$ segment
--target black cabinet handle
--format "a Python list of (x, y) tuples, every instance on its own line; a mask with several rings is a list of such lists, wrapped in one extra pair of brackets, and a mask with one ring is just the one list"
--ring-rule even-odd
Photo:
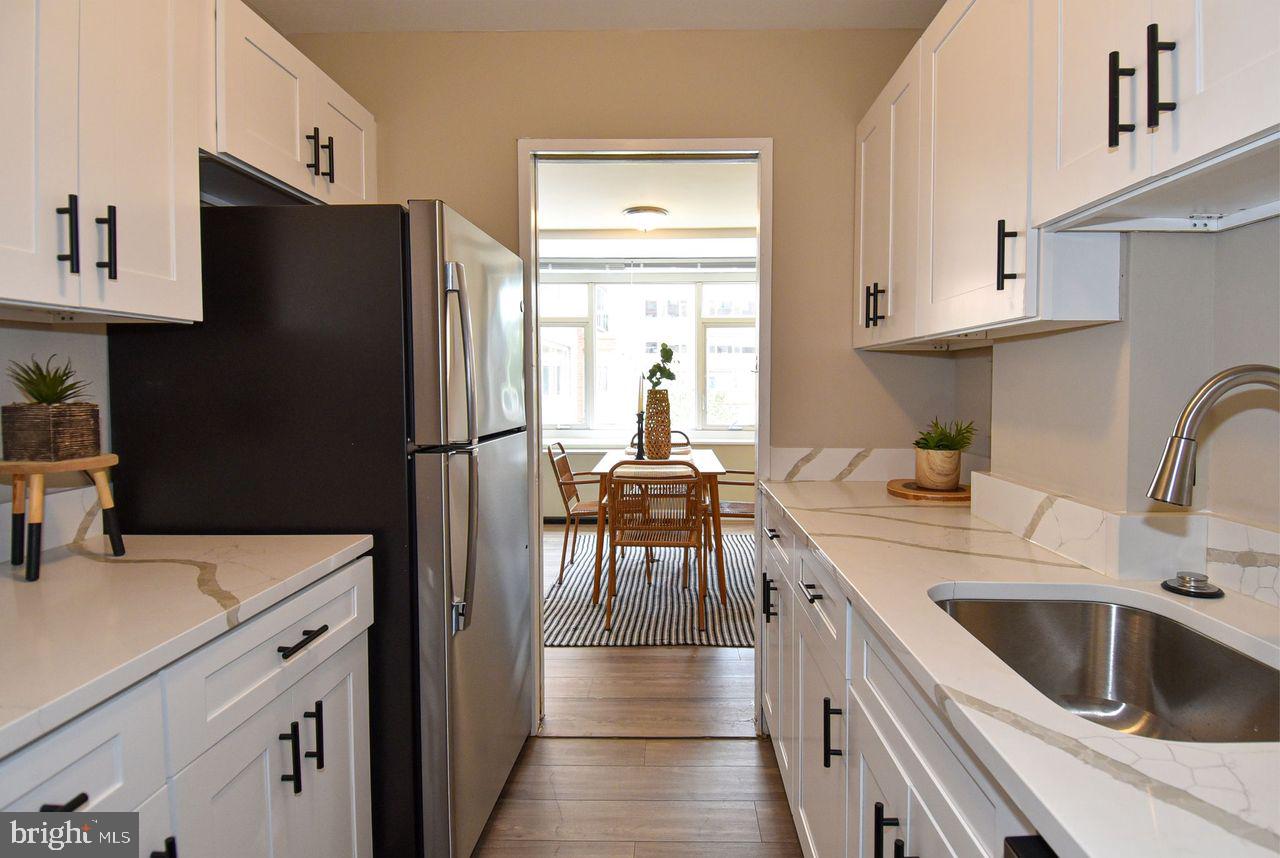
[(1159, 126), (1160, 112), (1171, 112), (1176, 110), (1176, 102), (1161, 102), (1159, 92), (1159, 53), (1164, 52), (1173, 52), (1176, 48), (1176, 41), (1160, 41), (1158, 24), (1152, 23), (1147, 28), (1147, 127), (1152, 130)]
[(843, 750), (831, 748), (831, 717), (843, 714), (843, 709), (832, 707), (830, 698), (824, 698), (823, 703), (824, 714), (823, 719), (823, 739), (824, 767), (831, 768), (831, 757), (843, 756)]
[(41, 812), (73, 812), (88, 802), (89, 798), (86, 792), (81, 792), (64, 804), (43, 804), (39, 807)]
[(880, 297), (887, 294), (887, 291), (879, 286), (878, 282), (874, 282), (871, 288), (872, 310), (870, 318), (871, 326), (878, 327), (879, 321), (884, 320), (886, 316), (880, 313), (879, 307)]
[(767, 538), (772, 541), (780, 538), (780, 534), (776, 529), (770, 528), (765, 528), (764, 532)]
[(302, 790), (302, 777), (299, 721), (292, 721), (290, 727), (290, 732), (279, 734), (279, 740), (291, 742), (292, 773), (281, 775), (281, 782), (292, 783), (294, 794), (300, 794)]
[(916, 856), (906, 856), (905, 851), (905, 842), (901, 839), (895, 839), (894, 844), (894, 849), (893, 858), (916, 858)]
[(884, 840), (884, 828), (889, 827), (899, 827), (900, 823), (898, 817), (885, 817), (884, 812), (884, 804), (880, 802), (874, 802), (874, 829), (873, 833), (874, 847), (874, 858), (883, 858)]
[(165, 838), (163, 850), (152, 851), (150, 858), (178, 858), (178, 854), (176, 844), (176, 838), (172, 836)]
[(762, 579), (763, 583), (762, 592), (762, 612), (766, 623), (771, 622), (771, 618), (776, 617), (777, 613), (772, 604), (772, 593), (776, 592), (777, 588), (775, 584), (771, 581), (766, 573), (762, 573)]
[(324, 770), (324, 735), (323, 700), (316, 700), (313, 710), (304, 712), (304, 717), (314, 719), (315, 723), (316, 750), (304, 752), (306, 758), (315, 760), (317, 770)]
[(864, 287), (864, 328), (870, 328), (872, 324), (872, 313), (871, 304), (872, 300), (871, 285)]
[(79, 215), (78, 206), (78, 194), (68, 194), (67, 206), (56, 208), (57, 215), (68, 215), (68, 253), (59, 253), (56, 258), (59, 262), (70, 262), (69, 272), (75, 274), (80, 273)]
[(1006, 273), (1005, 269), (1006, 265), (1005, 250), (1007, 239), (1020, 235), (1017, 231), (1006, 230), (1006, 222), (1003, 218), (997, 222), (997, 251), (996, 274), (996, 282), (995, 289), (1003, 292), (1005, 281), (1015, 279), (1019, 276), (1014, 273)]
[(295, 644), (288, 646), (280, 646), (276, 649), (281, 655), (283, 660), (287, 660), (311, 643), (320, 636), (327, 632), (329, 628), (328, 624), (324, 624), (315, 629), (304, 629), (302, 633), (303, 637)]
[(801, 584), (806, 591), (804, 594), (810, 605), (813, 604), (817, 601), (821, 600), (825, 597), (820, 593), (814, 593), (813, 590), (817, 589), (818, 585), (810, 583), (806, 583), (802, 581)]
[(333, 185), (335, 178), (334, 139), (332, 136), (328, 136), (327, 143), (318, 147), (328, 152), (328, 169), (324, 172), (317, 175), (325, 176), (329, 181)]
[(316, 176), (321, 175), (320, 170), (320, 145), (319, 138), (320, 134), (318, 126), (313, 126), (313, 132), (304, 136), (306, 140), (311, 143), (312, 151), (311, 161), (305, 167)]
[(1133, 133), (1137, 127), (1132, 123), (1120, 123), (1120, 77), (1133, 77), (1136, 72), (1135, 68), (1129, 67), (1120, 67), (1120, 51), (1113, 51), (1109, 53), (1108, 96), (1108, 148), (1118, 148), (1120, 133)]
[(107, 277), (111, 280), (118, 280), (117, 235), (117, 210), (115, 205), (108, 205), (106, 217), (95, 217), (95, 223), (107, 226), (107, 261), (96, 261), (97, 268), (107, 270)]

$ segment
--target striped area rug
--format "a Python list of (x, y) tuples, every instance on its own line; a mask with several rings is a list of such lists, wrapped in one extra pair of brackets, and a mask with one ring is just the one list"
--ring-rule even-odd
[[(595, 534), (580, 535), (574, 563), (566, 567), (562, 584), (553, 585), (544, 598), (544, 642), (549, 647), (702, 645), (751, 648), (754, 644), (755, 537), (751, 534), (725, 534), (724, 541), (728, 598), (725, 606), (720, 603), (714, 563), (708, 573), (707, 631), (698, 631), (695, 562), (691, 552), (690, 588), (682, 587), (683, 553), (677, 549), (655, 549), (652, 583), (645, 580), (643, 548), (628, 548), (624, 561), (620, 556), (612, 631), (605, 631), (603, 600), (597, 605), (591, 602), (595, 549)], [(551, 581), (558, 573), (558, 566), (547, 566), (543, 574)]]

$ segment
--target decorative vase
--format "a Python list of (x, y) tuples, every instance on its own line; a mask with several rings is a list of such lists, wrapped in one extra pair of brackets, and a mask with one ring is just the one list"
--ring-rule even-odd
[(4, 405), (0, 410), (0, 432), (3, 442), (3, 459), (7, 461), (55, 461), (100, 455), (99, 406), (91, 403), (67, 403), (52, 405), (33, 403)]
[(644, 425), (644, 442), (646, 458), (656, 460), (669, 458), (671, 449), (670, 404), (668, 391), (663, 389), (651, 389), (647, 392)]
[(941, 491), (954, 491), (959, 487), (961, 450), (929, 450), (917, 448), (915, 452), (915, 483), (922, 488)]

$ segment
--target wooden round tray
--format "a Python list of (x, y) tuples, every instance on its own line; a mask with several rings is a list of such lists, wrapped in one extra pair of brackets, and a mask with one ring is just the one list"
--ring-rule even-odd
[(908, 500), (917, 501), (956, 503), (970, 503), (971, 499), (970, 486), (962, 484), (955, 490), (946, 491), (929, 489), (920, 487), (913, 480), (907, 479), (895, 479), (887, 482), (887, 490), (890, 495)]

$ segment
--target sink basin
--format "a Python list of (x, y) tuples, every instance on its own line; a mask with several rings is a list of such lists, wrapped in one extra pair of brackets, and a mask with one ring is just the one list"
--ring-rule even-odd
[(1280, 741), (1280, 672), (1178, 622), (1152, 612), (1112, 603), (1050, 600), (947, 599), (936, 603), (1005, 663), (1056, 704), (1074, 714), (1117, 731), (1160, 739), (1205, 742), (1247, 742)]

